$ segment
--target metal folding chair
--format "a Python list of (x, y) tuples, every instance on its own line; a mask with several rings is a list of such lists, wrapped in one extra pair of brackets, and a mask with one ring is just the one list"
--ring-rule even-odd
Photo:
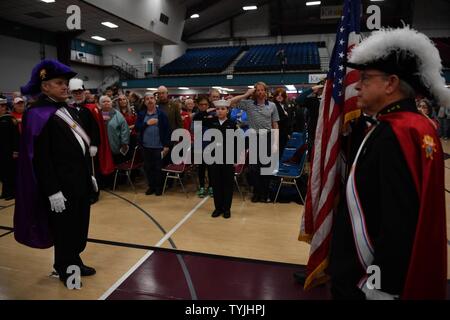
[(113, 191), (115, 191), (118, 174), (123, 171), (127, 177), (127, 179), (136, 194), (136, 189), (131, 179), (131, 174), (132, 170), (138, 169), (142, 167), (143, 165), (143, 161), (141, 151), (138, 145), (134, 148), (134, 149), (132, 158), (120, 164), (116, 165), (115, 175), (114, 180), (113, 187)]
[(277, 172), (275, 176), (280, 178), (280, 181), (276, 195), (273, 203), (275, 204), (277, 200), (282, 185), (294, 185), (299, 195), (302, 202), (305, 203), (304, 199), (297, 185), (297, 181), (302, 175), (307, 156), (307, 149), (303, 154), (300, 161), (299, 165), (285, 165), (281, 163)]

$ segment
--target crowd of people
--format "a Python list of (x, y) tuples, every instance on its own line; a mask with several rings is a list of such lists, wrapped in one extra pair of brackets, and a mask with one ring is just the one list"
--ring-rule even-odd
[[(161, 195), (164, 176), (160, 170), (172, 160), (167, 156), (175, 143), (170, 141), (170, 134), (176, 129), (183, 128), (190, 131), (192, 142), (194, 138), (193, 129), (196, 121), (202, 123), (203, 130), (207, 130), (209, 126), (208, 121), (217, 114), (214, 102), (224, 98), (234, 99), (227, 110), (227, 118), (245, 132), (250, 128), (257, 130), (261, 128), (270, 129), (272, 124), (261, 127), (254, 119), (257, 115), (248, 113), (248, 103), (237, 100), (230, 96), (224, 96), (216, 89), (211, 89), (207, 95), (198, 95), (190, 97), (169, 97), (168, 89), (164, 86), (160, 86), (157, 91), (143, 95), (130, 91), (123, 92), (116, 87), (108, 88), (101, 94), (95, 94), (86, 89), (81, 79), (73, 78), (68, 82), (68, 107), (77, 109), (81, 123), (91, 140), (90, 151), (94, 158), (94, 172), (100, 188), (112, 188), (114, 167), (132, 158), (137, 145), (144, 159), (145, 173), (149, 186), (145, 193), (149, 194)], [(5, 133), (1, 135), (0, 145), (2, 149), (2, 183), (3, 187), (2, 198), (9, 200), (14, 198), (15, 169), (18, 156), (19, 141), (22, 131), (22, 117), (26, 109), (35, 103), (35, 97), (24, 96), (17, 92), (8, 99), (4, 96), (0, 101), (2, 109), (1, 128)], [(261, 81), (260, 103), (269, 103), (280, 133), (279, 137), (280, 141), (279, 154), (281, 155), (290, 135), (294, 131), (304, 131), (308, 126), (308, 116), (314, 112), (309, 112), (304, 104), (296, 104), (294, 100), (289, 100), (286, 91), (282, 88), (277, 88), (272, 93)], [(198, 182), (199, 187), (196, 194), (200, 197), (213, 196), (211, 169), (206, 163), (197, 164)], [(264, 194), (253, 201), (270, 201), (268, 195)], [(95, 203), (98, 199), (98, 192), (90, 199)], [(251, 92), (246, 95), (254, 100), (255, 95)], [(204, 140), (203, 144), (206, 148), (208, 142)], [(171, 179), (167, 186), (171, 187)], [(139, 171), (133, 175), (134, 179)]]
[[(170, 152), (179, 141), (171, 141), (171, 133), (182, 128), (189, 130), (191, 141), (196, 137), (195, 125), (200, 122), (203, 130), (214, 129), (222, 134), (223, 141), (213, 141), (224, 160), (228, 158), (226, 129), (256, 132), (256, 162), (249, 165), (249, 183), (253, 188), (252, 202), (269, 202), (271, 175), (261, 173), (267, 165), (263, 160), (264, 154), (282, 153), (292, 131), (306, 131), (310, 144), (298, 147), (301, 153), (313, 148), (324, 86), (321, 82), (298, 96), (295, 104), (289, 103), (284, 88), (277, 88), (272, 94), (265, 82), (258, 82), (244, 94), (222, 98), (219, 91), (211, 88), (209, 95), (183, 99), (170, 98), (168, 89), (164, 86), (142, 97), (136, 93), (109, 89), (102, 95), (93, 95), (69, 67), (53, 60), (43, 60), (33, 70), (29, 81), (18, 94), (13, 94), (11, 110), (5, 97), (0, 97), (0, 174), (2, 185), (2, 198), (10, 200), (16, 197), (14, 220), (15, 237), (18, 242), (37, 248), (55, 247), (54, 269), (66, 286), (71, 275), (69, 266), (78, 266), (81, 277), (96, 274), (95, 269), (84, 264), (80, 256), (86, 246), (91, 202), (98, 201), (98, 190), (111, 185), (110, 177), (116, 166), (131, 158), (139, 148), (142, 153), (148, 187), (144, 194), (162, 196), (164, 175), (162, 168), (171, 162)], [(406, 28), (383, 31), (369, 37), (353, 50), (348, 66), (361, 72), (355, 87), (362, 116), (357, 120), (362, 124), (359, 139), (354, 139), (348, 153), (350, 166), (334, 216), (327, 273), (332, 278), (331, 293), (335, 299), (349, 299), (444, 298), (446, 292), (447, 256), (443, 153), (439, 138), (448, 139), (450, 115), (449, 111), (450, 95), (441, 77), (437, 51), (426, 36)], [(234, 166), (225, 160), (209, 164), (205, 162), (197, 165), (199, 184), (198, 197), (213, 196), (215, 209), (210, 216), (230, 218), (233, 195)], [(377, 265), (383, 273), (382, 285), (370, 288), (367, 267)], [(383, 50), (373, 51), (373, 45), (381, 46)], [(210, 141), (202, 140), (202, 151)], [(415, 39), (406, 43), (401, 39)]]

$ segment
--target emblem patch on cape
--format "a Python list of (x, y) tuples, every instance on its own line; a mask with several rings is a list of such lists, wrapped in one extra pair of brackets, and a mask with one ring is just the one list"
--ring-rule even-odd
[(427, 160), (429, 157), (432, 161), (433, 159), (433, 153), (437, 151), (436, 147), (436, 143), (434, 141), (433, 137), (432, 137), (429, 135), (425, 135), (423, 138), (423, 142), (422, 147), (425, 151), (425, 153)]

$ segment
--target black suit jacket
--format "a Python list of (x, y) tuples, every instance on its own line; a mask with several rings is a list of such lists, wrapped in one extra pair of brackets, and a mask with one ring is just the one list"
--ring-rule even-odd
[[(86, 152), (83, 153), (83, 149), (78, 141), (69, 125), (57, 116), (52, 115), (35, 141), (33, 163), (36, 177), (41, 190), (47, 197), (61, 191), (68, 200), (73, 199), (77, 199), (77, 201), (89, 201), (89, 196), (92, 190), (89, 150), (87, 145), (85, 145)], [(64, 103), (55, 103), (42, 97), (34, 107), (39, 107), (39, 105), (55, 105), (58, 107), (68, 106)]]
[[(234, 131), (238, 129), (235, 122), (227, 118), (221, 125), (217, 116), (212, 116), (214, 117), (204, 119), (204, 122), (208, 130), (209, 129), (216, 129), (220, 131), (222, 135), (222, 145), (216, 145), (216, 148), (222, 150), (223, 158), (223, 163), (226, 163), (227, 155), (227, 145), (233, 143), (233, 141), (227, 141), (226, 130), (232, 130)], [(238, 142), (234, 138), (234, 148), (232, 149), (234, 154), (233, 159), (235, 164), (238, 160), (236, 143)], [(213, 151), (212, 155), (215, 156), (215, 154)], [(212, 143), (215, 143), (214, 138)]]

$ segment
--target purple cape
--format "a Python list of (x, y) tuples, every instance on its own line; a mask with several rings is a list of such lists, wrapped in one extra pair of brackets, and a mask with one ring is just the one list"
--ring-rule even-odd
[(34, 143), (51, 116), (57, 111), (57, 107), (47, 106), (31, 107), (24, 115), (22, 136), (20, 140), (17, 181), (16, 190), (16, 198), (14, 216), (14, 232), (15, 238), (18, 242), (30, 247), (37, 248), (50, 248), (53, 244), (53, 238), (50, 231), (49, 220), (49, 206), (47, 198), (39, 189), (33, 167)]

